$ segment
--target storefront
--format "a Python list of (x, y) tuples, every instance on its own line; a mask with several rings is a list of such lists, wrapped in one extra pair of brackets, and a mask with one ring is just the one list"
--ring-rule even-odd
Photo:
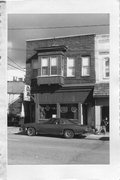
[(108, 124), (106, 128), (107, 131), (109, 131), (109, 118), (110, 120), (109, 113), (109, 85), (108, 83), (104, 84), (106, 83), (102, 84), (96, 84), (95, 86), (93, 95), (95, 100), (95, 126), (98, 130), (100, 129), (101, 121), (106, 118), (107, 118)]
[(71, 119), (85, 125), (91, 125), (91, 123), (94, 127), (94, 109), (92, 96), (93, 86), (85, 87), (70, 87), (72, 86), (66, 87), (65, 86), (60, 89), (57, 90), (53, 93), (45, 92), (47, 93), (41, 93), (35, 94), (36, 99), (35, 110), (35, 121), (38, 122), (54, 117)]

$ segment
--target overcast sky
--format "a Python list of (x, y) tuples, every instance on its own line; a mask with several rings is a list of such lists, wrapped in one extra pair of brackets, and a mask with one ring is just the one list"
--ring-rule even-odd
[[(26, 66), (26, 40), (31, 39), (49, 38), (50, 37), (52, 38), (60, 36), (66, 36), (80, 34), (89, 34), (93, 33), (98, 34), (108, 34), (109, 32), (109, 14), (105, 13), (107, 14), (9, 14), (8, 17), (8, 52), (9, 62), (10, 64), (15, 65), (15, 64), (10, 61), (10, 59), (14, 61), (21, 66), (24, 67)], [(72, 26), (89, 26), (87, 27), (76, 27), (70, 28)], [(91, 27), (91, 25), (106, 25), (104, 26), (99, 26)], [(35, 29), (37, 28), (46, 28), (44, 29)], [(67, 26), (69, 26), (69, 28), (65, 28)], [(51, 27), (55, 27), (52, 30)], [(64, 28), (57, 28), (59, 27), (64, 27)], [(31, 29), (26, 29), (29, 28)]]

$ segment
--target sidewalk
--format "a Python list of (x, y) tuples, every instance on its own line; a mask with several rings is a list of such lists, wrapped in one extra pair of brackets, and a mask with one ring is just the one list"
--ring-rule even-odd
[(100, 133), (102, 134), (86, 134), (86, 138), (84, 139), (93, 139), (98, 140), (96, 139), (101, 140), (109, 140), (109, 132), (108, 132), (105, 134)]
[(7, 127), (7, 133), (9, 134), (13, 133), (11, 134), (15, 133), (19, 133), (19, 127), (16, 127), (11, 126)]

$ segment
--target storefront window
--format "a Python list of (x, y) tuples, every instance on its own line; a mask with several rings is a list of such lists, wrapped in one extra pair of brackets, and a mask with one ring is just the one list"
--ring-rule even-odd
[(44, 104), (46, 105), (39, 105), (40, 109), (39, 107), (40, 111), (40, 119), (43, 120), (41, 119), (45, 120), (43, 119), (49, 119), (56, 116), (57, 113), (56, 104), (51, 104), (53, 105)]
[(61, 113), (60, 114), (61, 118), (74, 119), (78, 119), (78, 105), (76, 104), (61, 104), (60, 109)]

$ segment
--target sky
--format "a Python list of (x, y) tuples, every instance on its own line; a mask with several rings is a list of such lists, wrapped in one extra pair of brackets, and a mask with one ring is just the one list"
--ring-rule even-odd
[[(46, 14), (14, 14), (10, 13), (12, 14), (8, 14), (8, 60), (9, 64), (18, 68), (23, 67), (21, 68), (25, 68), (26, 64), (26, 40), (30, 39), (53, 38), (61, 36), (77, 35), (86, 34), (108, 34), (109, 32), (109, 14), (107, 13), (95, 14), (97, 13), (91, 14), (92, 13), (80, 14), (81, 13), (67, 14)], [(11, 65), (7, 67), (11, 68)], [(98, 26), (93, 26), (93, 25), (97, 25)], [(88, 26), (86, 27), (82, 27), (84, 26)]]

